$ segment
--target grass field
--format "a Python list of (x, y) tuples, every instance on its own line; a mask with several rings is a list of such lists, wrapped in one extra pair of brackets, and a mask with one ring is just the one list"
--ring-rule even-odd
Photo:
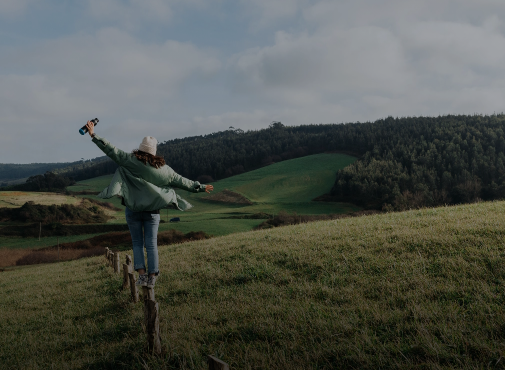
[(38, 204), (49, 205), (54, 204), (58, 205), (65, 204), (75, 204), (81, 201), (80, 199), (62, 194), (41, 192), (32, 192), (10, 191), (0, 191), (0, 207), (4, 207), (13, 208), (21, 207), (26, 202), (32, 201)]
[[(262, 212), (272, 214), (276, 214), (282, 211), (301, 214), (314, 214), (347, 213), (357, 211), (359, 207), (346, 203), (312, 202), (318, 196), (329, 192), (334, 183), (336, 171), (352, 163), (356, 158), (341, 154), (319, 154), (281, 162), (233, 177), (214, 182), (215, 193), (228, 189), (242, 194), (252, 201), (253, 205), (243, 205), (209, 202), (203, 199), (209, 195), (204, 193), (193, 194), (182, 190), (176, 190), (179, 195), (194, 205), (192, 209), (186, 212), (182, 212), (175, 210), (162, 210), (161, 214), (162, 218), (167, 221), (173, 217), (181, 217), (181, 223), (160, 224), (160, 230), (166, 230), (174, 228), (183, 232), (196, 231), (202, 231), (214, 235), (226, 235), (230, 233), (250, 230), (259, 224), (262, 220), (229, 220), (228, 217), (240, 214), (244, 215)], [(71, 191), (101, 191), (109, 184), (112, 174), (80, 182), (67, 189)], [(124, 223), (124, 211), (116, 212), (113, 222)], [(122, 209), (119, 198), (112, 198), (108, 200)], [(81, 197), (95, 197), (91, 195), (85, 195)]]
[(121, 278), (106, 267), (104, 257), (97, 257), (62, 263), (0, 273), (0, 287), (2, 291), (0, 331), (0, 362), (4, 368), (57, 369), (206, 369), (205, 355), (213, 354), (230, 364), (232, 369), (448, 369), (452, 368), (473, 369), (503, 368), (505, 349), (505, 221), (505, 202), (495, 202), (326, 221), (245, 233), (160, 248), (160, 268), (162, 272), (156, 286), (156, 296), (160, 307), (163, 356), (154, 358), (144, 352), (145, 336), (142, 331), (142, 305), (130, 303), (128, 292), (119, 290)]

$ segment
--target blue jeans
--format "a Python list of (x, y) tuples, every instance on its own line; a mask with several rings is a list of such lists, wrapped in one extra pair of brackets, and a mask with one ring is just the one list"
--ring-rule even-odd
[(159, 275), (158, 260), (157, 236), (160, 219), (160, 214), (152, 214), (149, 212), (135, 212), (126, 207), (125, 212), (126, 220), (131, 234), (133, 245), (134, 267), (135, 270), (146, 269), (144, 257), (144, 244), (147, 253), (148, 267), (148, 273)]

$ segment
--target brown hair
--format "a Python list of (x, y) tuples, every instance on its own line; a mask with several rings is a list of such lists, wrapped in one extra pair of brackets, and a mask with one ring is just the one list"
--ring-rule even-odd
[(163, 157), (150, 154), (140, 150), (135, 149), (131, 152), (136, 156), (137, 159), (146, 165), (148, 161), (150, 165), (158, 169), (159, 168), (165, 165), (165, 161)]

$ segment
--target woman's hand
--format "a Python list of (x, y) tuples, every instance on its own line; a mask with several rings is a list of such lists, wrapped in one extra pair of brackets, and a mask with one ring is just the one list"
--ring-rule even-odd
[(212, 190), (213, 192), (214, 187), (213, 189), (213, 185), (206, 185), (205, 192), (210, 193)]
[(94, 133), (94, 123), (90, 121), (88, 121), (86, 125), (86, 126), (88, 130), (89, 135), (92, 136)]

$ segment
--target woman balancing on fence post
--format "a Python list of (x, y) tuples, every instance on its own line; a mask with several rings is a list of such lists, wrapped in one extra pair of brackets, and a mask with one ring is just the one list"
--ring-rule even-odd
[[(86, 126), (93, 142), (109, 157), (119, 165), (108, 187), (99, 194), (99, 198), (110, 198), (116, 195), (123, 197), (122, 204), (126, 207), (125, 211), (126, 219), (131, 235), (133, 244), (134, 268), (140, 274), (136, 284), (140, 286), (154, 287), (156, 278), (159, 273), (158, 262), (157, 236), (160, 219), (160, 209), (175, 207), (182, 211), (189, 209), (193, 206), (177, 195), (172, 187), (176, 187), (192, 192), (213, 191), (213, 185), (202, 185), (197, 181), (192, 181), (181, 176), (165, 164), (164, 158), (156, 155), (157, 140), (149, 136), (143, 138), (138, 150), (128, 153), (122, 151), (94, 133), (94, 124), (88, 121)], [(144, 243), (147, 252), (148, 272), (147, 274), (144, 258)]]

